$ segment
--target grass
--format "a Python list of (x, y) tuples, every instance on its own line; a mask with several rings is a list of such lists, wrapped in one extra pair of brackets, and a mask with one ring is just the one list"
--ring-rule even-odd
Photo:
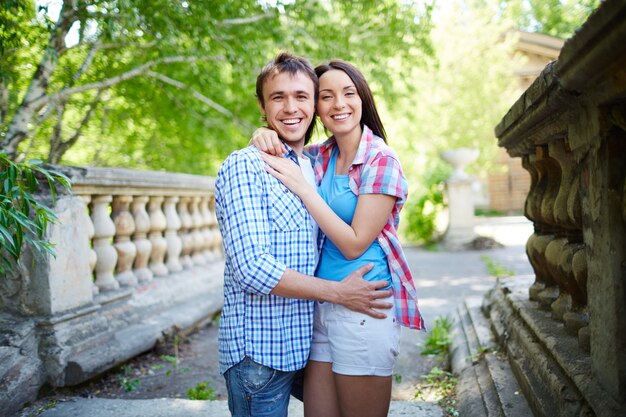
[(457, 382), (457, 378), (451, 373), (438, 367), (434, 367), (428, 374), (422, 375), (423, 383), (419, 386), (414, 398), (420, 401), (436, 401), (442, 408), (448, 417), (458, 417), (459, 413), (456, 407), (455, 391)]
[(216, 400), (215, 390), (209, 388), (210, 382), (206, 380), (205, 382), (201, 382), (197, 384), (195, 388), (189, 388), (187, 391), (187, 396), (189, 400), (200, 400), (211, 401)]
[(488, 273), (490, 275), (498, 278), (503, 277), (511, 276), (515, 275), (515, 272), (498, 263), (486, 255), (482, 255), (480, 259), (484, 262)]
[[(437, 402), (440, 406), (444, 410), (446, 417), (458, 417), (459, 415), (456, 405), (455, 391), (456, 387), (457, 379), (452, 373), (438, 366), (434, 366), (428, 374), (422, 375), (423, 382), (418, 385), (415, 397), (417, 400), (424, 401)], [(447, 316), (441, 316), (435, 319), (434, 325), (427, 334), (421, 354), (424, 355), (435, 355), (439, 356), (442, 364), (449, 364), (449, 352), (452, 341), (450, 333), (453, 323)]]
[(428, 333), (424, 343), (424, 347), (421, 353), (423, 355), (448, 355), (451, 341), (450, 331), (452, 327), (452, 321), (447, 317), (441, 316), (436, 319), (433, 327)]
[(130, 378), (133, 371), (131, 366), (126, 365), (121, 367), (121, 373), (118, 377), (119, 385), (127, 392), (131, 392), (140, 387), (141, 381), (137, 378)]

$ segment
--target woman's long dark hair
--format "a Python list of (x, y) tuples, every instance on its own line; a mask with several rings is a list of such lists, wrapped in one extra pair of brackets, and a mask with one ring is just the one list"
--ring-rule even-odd
[(315, 68), (315, 72), (318, 78), (328, 71), (333, 69), (342, 71), (347, 74), (354, 84), (362, 101), (362, 116), (360, 121), (361, 129), (365, 125), (371, 129), (374, 134), (380, 137), (387, 143), (386, 133), (376, 108), (373, 96), (369, 86), (363, 75), (356, 67), (351, 64), (341, 60), (337, 59), (319, 65)]

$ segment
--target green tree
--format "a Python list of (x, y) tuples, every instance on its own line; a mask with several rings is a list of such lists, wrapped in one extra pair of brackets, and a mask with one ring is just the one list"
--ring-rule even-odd
[(588, 17), (600, 4), (600, 0), (507, 0), (502, 2), (501, 6), (515, 21), (518, 28), (526, 31), (540, 33), (563, 38), (569, 38), (585, 21)]
[(0, 104), (0, 148), (13, 158), (39, 157), (53, 163), (88, 164), (156, 169), (212, 174), (226, 155), (247, 142), (249, 135), (259, 122), (259, 113), (254, 95), (255, 76), (260, 69), (278, 50), (287, 49), (310, 58), (314, 63), (333, 57), (347, 58), (377, 78), (379, 88), (388, 98), (402, 89), (402, 80), (393, 76), (403, 70), (389, 65), (399, 59), (411, 66), (429, 52), (428, 34), (431, 8), (411, 1), (287, 1), (235, 0), (231, 1), (99, 0), (65, 0), (58, 11), (41, 1), (36, 9), (31, 0), (5, 1), (1, 33), (9, 33), (1, 38), (0, 97), (7, 97)]

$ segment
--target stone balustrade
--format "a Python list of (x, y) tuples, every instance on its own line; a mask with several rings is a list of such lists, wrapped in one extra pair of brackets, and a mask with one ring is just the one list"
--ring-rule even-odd
[(506, 348), (518, 380), (536, 416), (611, 416), (626, 415), (626, 263), (626, 22), (626, 3), (618, 1), (605, 1), (577, 33), (565, 43), (558, 61), (549, 65), (509, 111), (496, 128), (499, 143), (512, 157), (518, 157), (532, 179), (525, 206), (525, 215), (534, 223), (534, 232), (527, 242), (527, 255), (535, 273), (529, 286), (524, 287), (522, 278), (501, 283), (491, 295), (489, 307), (493, 326)]
[[(166, 334), (179, 329), (186, 329), (212, 318), (222, 305), (223, 260), (220, 235), (214, 210), (214, 179), (209, 177), (161, 172), (150, 172), (122, 169), (58, 166), (73, 182), (72, 192), (59, 195), (53, 210), (61, 222), (50, 227), (48, 237), (55, 246), (56, 257), (34, 254), (26, 250), (21, 265), (0, 282), (0, 335), (12, 333), (11, 352), (5, 364), (20, 369), (24, 378), (13, 381), (18, 392), (20, 382), (28, 386), (21, 394), (31, 400), (41, 384), (60, 386), (77, 384), (149, 349)], [(44, 193), (38, 197), (50, 204), (50, 196)], [(0, 395), (0, 407), (6, 399)], [(15, 334), (16, 327), (23, 330)]]

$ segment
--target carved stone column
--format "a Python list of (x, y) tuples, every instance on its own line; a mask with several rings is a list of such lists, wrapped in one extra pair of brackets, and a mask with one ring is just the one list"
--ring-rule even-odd
[(204, 239), (203, 230), (204, 221), (200, 212), (200, 197), (192, 197), (190, 205), (190, 213), (192, 221), (192, 235), (193, 245), (192, 260), (195, 265), (202, 265), (206, 263), (206, 259), (204, 256), (205, 243)]
[[(85, 220), (86, 228), (85, 232), (87, 235), (90, 243), (91, 243), (95, 233), (94, 227), (88, 212), (88, 208), (91, 201), (91, 195), (83, 195), (82, 198), (84, 202), (86, 207), (85, 214), (86, 219)], [(89, 251), (89, 264), (90, 270), (93, 274), (94, 270), (97, 260), (97, 255), (95, 251), (92, 247)], [(93, 295), (98, 295), (99, 291), (98, 287), (92, 279), (92, 285)]]
[(132, 270), (133, 265), (137, 252), (136, 245), (130, 240), (131, 236), (135, 230), (135, 225), (133, 217), (130, 211), (130, 205), (133, 199), (132, 196), (116, 196), (113, 198), (112, 211), (112, 218), (116, 228), (115, 241), (114, 246), (117, 252), (118, 256), (116, 271), (116, 278), (121, 286), (137, 286), (138, 280)]
[(193, 262), (191, 258), (194, 242), (193, 243), (192, 228), (193, 222), (189, 210), (189, 206), (191, 199), (190, 197), (181, 197), (181, 198), (178, 204), (178, 211), (181, 222), (180, 235), (182, 243), (182, 247), (180, 261), (184, 268), (187, 269), (193, 267)]
[(161, 196), (152, 196), (149, 201), (148, 208), (151, 228), (148, 236), (152, 244), (152, 248), (149, 266), (155, 276), (165, 276), (169, 273), (164, 263), (164, 259), (167, 248), (167, 242), (163, 236), (163, 232), (166, 227), (166, 218), (161, 208), (164, 198)]
[(210, 196), (202, 196), (200, 203), (200, 213), (202, 218), (202, 222), (203, 226), (201, 230), (203, 235), (203, 241), (204, 241), (202, 254), (205, 258), (207, 263), (213, 262), (215, 258), (213, 252), (214, 239), (212, 227), (213, 225), (213, 217), (210, 211), (209, 205), (211, 198)]
[(146, 209), (146, 205), (150, 197), (144, 196), (135, 196), (130, 207), (133, 215), (135, 226), (135, 230), (132, 236), (137, 252), (134, 262), (134, 274), (140, 283), (150, 282), (153, 278), (153, 272), (148, 268), (148, 264), (152, 248), (152, 243), (147, 238), (149, 232), (151, 228), (150, 222), (150, 218)]
[(222, 237), (219, 228), (216, 215), (215, 206), (215, 196), (213, 195), (210, 202), (210, 208), (211, 214), (213, 218), (212, 227), (214, 240), (213, 241), (213, 249), (214, 259), (222, 259)]
[(167, 260), (166, 265), (169, 271), (174, 272), (179, 272), (183, 270), (179, 257), (182, 249), (182, 242), (178, 234), (178, 232), (181, 227), (181, 221), (176, 209), (176, 208), (179, 197), (168, 197), (165, 199), (164, 208), (167, 224), (165, 234), (165, 238), (167, 242)]
[(100, 291), (114, 290), (119, 288), (119, 284), (114, 277), (114, 272), (117, 261), (117, 253), (115, 249), (110, 243), (115, 234), (115, 225), (109, 215), (109, 206), (112, 200), (112, 196), (108, 195), (97, 195), (92, 197), (92, 204), (91, 217), (94, 227), (93, 248), (97, 255), (97, 262), (95, 268), (95, 282)]

